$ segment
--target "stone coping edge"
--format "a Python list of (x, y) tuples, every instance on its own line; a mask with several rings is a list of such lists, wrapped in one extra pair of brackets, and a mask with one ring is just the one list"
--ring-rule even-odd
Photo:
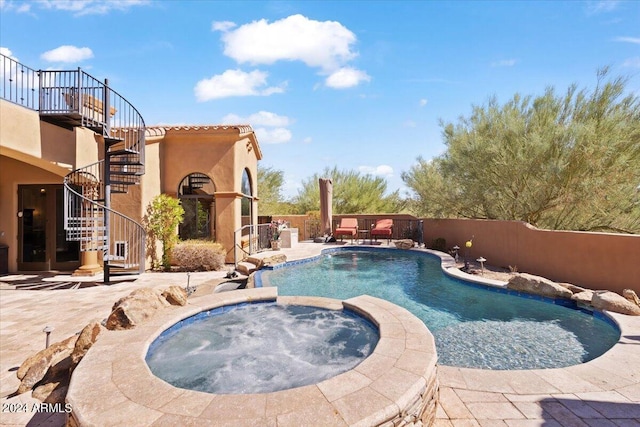
[[(258, 288), (206, 295), (190, 299), (185, 307), (165, 307), (141, 325), (131, 330), (104, 332), (74, 371), (66, 400), (73, 408), (68, 420), (69, 426), (128, 425), (261, 425), (296, 426), (313, 419), (325, 426), (370, 426), (388, 423), (392, 425), (412, 425), (418, 422), (427, 424), (434, 419), (438, 391), (437, 380), (437, 356), (433, 336), (419, 319), (405, 309), (384, 300), (365, 295), (343, 301), (322, 297), (277, 296), (277, 288)], [(273, 301), (279, 304), (310, 305), (334, 310), (346, 309), (356, 312), (379, 327), (380, 339), (372, 354), (353, 369), (316, 384), (270, 393), (238, 395), (215, 394), (177, 388), (153, 375), (144, 360), (150, 345), (163, 331), (199, 313), (229, 305)]]

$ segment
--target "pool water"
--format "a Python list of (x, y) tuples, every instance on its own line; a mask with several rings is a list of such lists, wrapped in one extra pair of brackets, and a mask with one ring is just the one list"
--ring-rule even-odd
[(262, 270), (257, 283), (266, 286), (277, 286), (279, 295), (323, 296), (339, 299), (346, 299), (364, 294), (382, 298), (406, 308), (423, 321), (435, 337), (439, 363), (451, 366), (490, 369), (525, 369), (566, 367), (591, 360), (603, 354), (619, 340), (620, 332), (613, 324), (589, 313), (544, 301), (521, 297), (467, 284), (447, 276), (440, 269), (441, 258), (425, 253), (387, 249), (360, 249), (354, 250), (337, 250), (326, 252), (316, 260), (273, 270)]
[(370, 355), (379, 340), (378, 329), (367, 320), (349, 311), (331, 310), (316, 307), (293, 305), (280, 305), (273, 303), (257, 303), (233, 307), (188, 319), (162, 333), (151, 345), (146, 356), (147, 364), (154, 374), (176, 387), (213, 393), (236, 394), (273, 392), (316, 383), (352, 369)]

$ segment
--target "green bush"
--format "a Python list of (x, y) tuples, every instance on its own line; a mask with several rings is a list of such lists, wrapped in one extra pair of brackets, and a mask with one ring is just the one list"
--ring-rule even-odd
[(435, 239), (434, 239), (432, 243), (432, 249), (437, 251), (446, 252), (446, 241), (444, 238), (440, 237)]
[(147, 253), (151, 258), (153, 270), (158, 268), (158, 262), (156, 254), (156, 242), (161, 242), (163, 251), (161, 265), (166, 270), (170, 268), (171, 251), (173, 247), (178, 240), (177, 230), (184, 217), (184, 210), (179, 200), (164, 194), (160, 194), (153, 199), (147, 206), (145, 215), (143, 218), (143, 224), (147, 233)]
[(177, 243), (173, 248), (171, 252), (171, 263), (183, 271), (201, 271), (222, 270), (225, 266), (225, 251), (223, 246), (219, 243), (207, 240), (188, 240)]

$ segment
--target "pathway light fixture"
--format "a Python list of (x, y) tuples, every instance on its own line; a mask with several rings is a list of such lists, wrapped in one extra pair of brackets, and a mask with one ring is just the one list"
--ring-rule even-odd
[(483, 263), (487, 261), (486, 260), (484, 257), (481, 257), (476, 260), (476, 261), (480, 263), (481, 267), (481, 272), (482, 276), (484, 272), (484, 268)]
[(54, 328), (49, 326), (45, 326), (44, 330), (42, 331), (46, 334), (45, 349), (49, 347), (50, 341), (50, 335)]

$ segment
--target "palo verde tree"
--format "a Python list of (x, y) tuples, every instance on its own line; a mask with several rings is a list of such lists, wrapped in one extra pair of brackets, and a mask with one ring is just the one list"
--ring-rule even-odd
[(361, 173), (354, 171), (340, 171), (336, 166), (332, 169), (326, 168), (322, 174), (316, 174), (302, 182), (302, 188), (294, 198), (293, 202), (299, 214), (320, 210), (319, 178), (331, 178), (333, 185), (333, 213), (338, 214), (363, 213), (392, 213), (399, 212), (403, 205), (398, 190), (386, 196), (387, 184), (384, 178)]
[(153, 199), (147, 206), (146, 213), (143, 219), (143, 223), (147, 234), (147, 251), (151, 257), (153, 268), (158, 268), (158, 263), (156, 252), (156, 243), (161, 242), (163, 252), (161, 265), (166, 270), (170, 269), (171, 251), (179, 239), (177, 232), (178, 226), (183, 220), (184, 214), (184, 210), (179, 200), (164, 194), (160, 194)]
[(418, 163), (402, 174), (403, 181), (415, 192), (410, 206), (417, 214), (438, 217), (461, 217), (526, 221), (541, 228), (594, 231), (640, 232), (640, 98), (633, 94), (625, 94), (628, 80), (624, 78), (608, 78), (608, 69), (598, 71), (596, 88), (591, 91), (571, 86), (562, 95), (550, 88), (538, 97), (517, 95), (501, 106), (494, 97), (484, 106), (474, 106), (470, 116), (460, 118), (457, 123), (441, 123), (447, 151), (429, 162), (418, 157)]

